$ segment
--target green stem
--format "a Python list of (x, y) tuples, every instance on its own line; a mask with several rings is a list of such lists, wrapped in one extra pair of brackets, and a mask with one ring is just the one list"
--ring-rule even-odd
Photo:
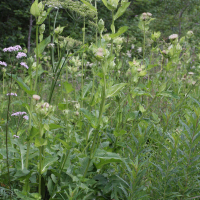
[(39, 194), (41, 197), (41, 179), (42, 165), (42, 147), (39, 147), (39, 187), (38, 188)]
[[(114, 11), (112, 11), (112, 24), (114, 27)], [(111, 56), (113, 52), (113, 38), (111, 41)], [(112, 34), (114, 34), (116, 32), (112, 30)]]
[(39, 61), (39, 53), (38, 49), (39, 51), (38, 46), (38, 29), (39, 27), (36, 23), (36, 77), (34, 86), (33, 90), (34, 88), (34, 92), (36, 90), (37, 82), (38, 75)]
[[(96, 45), (97, 47), (98, 35), (98, 29), (96, 27)], [(98, 13), (97, 11), (96, 18), (96, 26), (98, 26)], [(95, 7), (97, 10), (97, 4), (96, 0), (95, 1)]]
[[(83, 88), (84, 84), (83, 73), (84, 71), (83, 66), (84, 68), (83, 63), (84, 57), (82, 53), (82, 80), (81, 84), (82, 92), (81, 103), (81, 107), (83, 107)], [(83, 46), (85, 43), (85, 15), (84, 17), (84, 21), (83, 34)]]
[(144, 34), (143, 47), (143, 65), (144, 65), (145, 51), (145, 20), (144, 23)]

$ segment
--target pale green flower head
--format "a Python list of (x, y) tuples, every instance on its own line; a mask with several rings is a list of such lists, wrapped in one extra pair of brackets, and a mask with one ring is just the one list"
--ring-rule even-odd
[(54, 33), (55, 31), (55, 34), (59, 34), (58, 35), (62, 33), (64, 28), (66, 27), (61, 27), (60, 25), (55, 29)]
[(110, 38), (109, 34), (105, 34), (103, 37), (103, 39), (107, 42), (109, 42), (111, 40), (111, 36)]
[(107, 5), (108, 9), (112, 11), (116, 10), (119, 2), (119, 0), (108, 0), (107, 3)]
[(155, 32), (151, 35), (151, 39), (154, 41), (157, 41), (155, 40), (159, 39), (160, 35), (161, 37), (161, 32), (159, 31), (160, 32)]
[(194, 35), (193, 31), (188, 31), (187, 33), (187, 37), (190, 38), (194, 36)]
[(98, 23), (98, 28), (100, 33), (102, 34), (102, 33), (104, 29), (104, 22), (101, 18)]
[(125, 38), (122, 37), (118, 37), (114, 39), (113, 42), (118, 45), (121, 45), (123, 43), (123, 39)]
[(42, 24), (39, 28), (40, 35), (41, 34), (43, 34), (45, 30), (45, 24)]

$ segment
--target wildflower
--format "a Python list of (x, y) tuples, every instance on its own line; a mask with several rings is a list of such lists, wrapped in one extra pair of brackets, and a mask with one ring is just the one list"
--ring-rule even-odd
[(28, 115), (23, 116), (24, 119), (27, 120), (29, 119)]
[(103, 56), (103, 48), (98, 48), (97, 51), (96, 56), (104, 57)]
[(18, 59), (23, 57), (27, 57), (27, 55), (26, 54), (22, 52), (18, 52), (17, 56), (15, 57)]
[(4, 52), (10, 52), (22, 50), (21, 46), (19, 45), (15, 45), (17, 46), (13, 46), (6, 48), (3, 49)]
[(2, 65), (6, 67), (7, 65), (7, 63), (5, 62), (0, 61), (0, 65)]
[(187, 37), (189, 37), (189, 38), (193, 36), (194, 35), (193, 31), (188, 31), (187, 33)]
[(194, 72), (188, 72), (189, 75), (194, 75)]
[(10, 116), (17, 116), (26, 115), (28, 113), (24, 112), (17, 112), (15, 113), (14, 113)]
[(113, 42), (117, 44), (117, 45), (121, 45), (123, 42), (124, 38), (122, 37), (118, 37), (114, 39)]
[(135, 47), (133, 43), (131, 46), (131, 49), (135, 49), (133, 48)]
[(14, 136), (13, 137), (18, 138), (20, 137), (16, 135), (12, 135)]
[(27, 70), (29, 68), (25, 62), (21, 62), (20, 65), (24, 66)]
[(17, 94), (15, 93), (8, 93), (7, 96), (10, 96), (8, 95), (13, 96), (17, 96)]
[(54, 44), (53, 43), (49, 43), (48, 46), (49, 47), (54, 47)]
[(152, 17), (152, 14), (148, 12), (147, 13), (146, 12), (147, 16)]
[(36, 101), (40, 100), (40, 96), (38, 95), (33, 95), (33, 99), (37, 100)]
[(103, 37), (103, 39), (107, 42), (109, 42), (111, 40), (111, 36), (110, 38), (109, 34), (105, 34)]
[(131, 51), (127, 51), (127, 53), (126, 53), (129, 58), (131, 58)]
[(178, 38), (178, 34), (173, 34), (169, 36), (169, 39), (174, 40), (177, 38)]
[(2, 71), (4, 73), (7, 71), (3, 66)]
[(140, 47), (137, 49), (138, 53), (141, 53), (142, 51), (142, 47)]

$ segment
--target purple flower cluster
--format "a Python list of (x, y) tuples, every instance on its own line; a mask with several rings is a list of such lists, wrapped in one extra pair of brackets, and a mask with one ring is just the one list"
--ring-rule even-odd
[(23, 116), (24, 119), (27, 120), (29, 119), (28, 115)]
[(15, 57), (18, 59), (23, 57), (27, 57), (27, 55), (26, 54), (22, 52), (18, 52), (17, 56)]
[(14, 136), (13, 137), (18, 138), (20, 137), (16, 135), (12, 135)]
[(27, 70), (29, 68), (25, 62), (21, 62), (20, 65), (24, 66)]
[[(15, 113), (14, 113), (10, 116), (16, 116), (25, 115), (28, 113), (24, 112), (17, 112)], [(24, 117), (25, 117), (26, 116), (24, 116)]]
[(15, 93), (8, 93), (7, 96), (9, 95), (13, 96), (17, 96), (17, 94)]
[(6, 68), (7, 64), (6, 62), (5, 62), (0, 61), (0, 65), (4, 65)]
[(15, 51), (13, 52), (17, 51), (22, 50), (21, 46), (19, 45), (15, 45), (17, 46), (13, 46), (6, 48), (3, 49), (4, 52), (12, 52)]

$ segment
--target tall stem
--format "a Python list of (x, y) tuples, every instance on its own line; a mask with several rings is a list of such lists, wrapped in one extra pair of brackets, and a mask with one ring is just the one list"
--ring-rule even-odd
[[(84, 83), (83, 74), (84, 70), (83, 67), (84, 67), (83, 63), (84, 57), (82, 53), (82, 80), (81, 84), (82, 92), (81, 103), (81, 107), (83, 107), (83, 89)], [(83, 46), (85, 43), (85, 15), (84, 17), (84, 21), (83, 34)]]
[(34, 92), (36, 90), (37, 82), (38, 74), (39, 62), (39, 58), (38, 43), (38, 29), (39, 27), (36, 23), (36, 61), (37, 59), (36, 64), (36, 77), (34, 87)]
[[(114, 11), (112, 11), (112, 24), (114, 27)], [(111, 56), (113, 52), (113, 38), (111, 41)], [(112, 34), (116, 33), (115, 32), (115, 30), (112, 30)]]
[(143, 46), (143, 65), (144, 65), (145, 51), (145, 38), (146, 37), (145, 33), (146, 35), (145, 30), (145, 20), (144, 22), (144, 33)]
[[(6, 154), (7, 160), (6, 158), (7, 166), (8, 176), (8, 180), (10, 192), (10, 200), (11, 198), (11, 188), (10, 177), (9, 164), (8, 149), (8, 128), (9, 114), (11, 99), (11, 95), (9, 95), (8, 94), (9, 99), (8, 101), (7, 116), (6, 131)], [(10, 94), (11, 94), (11, 90), (12, 78), (12, 72), (11, 74), (11, 79), (10, 90)]]

